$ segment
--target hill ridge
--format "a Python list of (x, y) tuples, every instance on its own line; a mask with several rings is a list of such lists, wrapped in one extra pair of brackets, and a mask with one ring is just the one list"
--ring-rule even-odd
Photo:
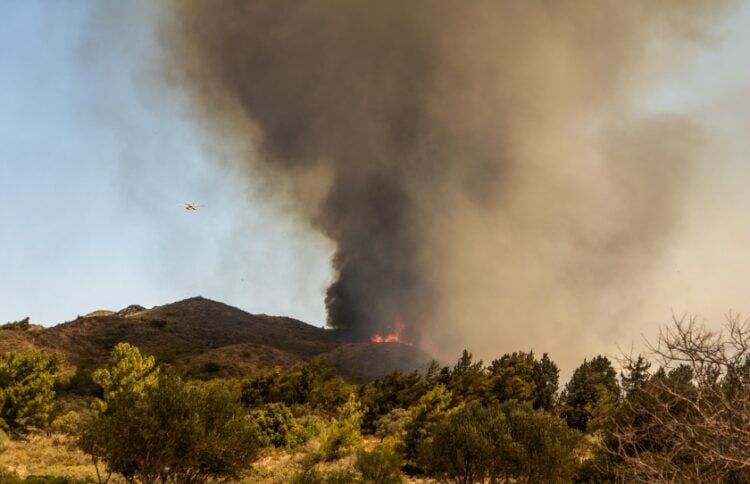
[(69, 365), (88, 369), (104, 364), (116, 343), (125, 342), (138, 346), (144, 353), (155, 355), (159, 361), (179, 366), (193, 376), (239, 376), (260, 367), (287, 367), (324, 354), (343, 373), (361, 380), (377, 377), (396, 369), (408, 371), (426, 366), (432, 358), (417, 348), (396, 343), (379, 344), (368, 342), (343, 342), (337, 332), (324, 329), (293, 318), (249, 313), (239, 308), (200, 296), (148, 308), (133, 304), (117, 312), (99, 310), (66, 322), (36, 331), (16, 331), (0, 330), (0, 352), (25, 350), (34, 347), (62, 353)]

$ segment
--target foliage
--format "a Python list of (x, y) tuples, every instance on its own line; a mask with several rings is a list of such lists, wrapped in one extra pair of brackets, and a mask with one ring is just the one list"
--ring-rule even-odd
[(361, 398), (366, 410), (363, 420), (363, 428), (367, 431), (372, 432), (376, 430), (377, 422), (395, 409), (406, 409), (415, 403), (426, 393), (428, 389), (422, 376), (419, 372), (405, 373), (395, 371), (362, 387)]
[(495, 404), (486, 407), (477, 401), (469, 403), (435, 426), (432, 438), (423, 441), (420, 447), (420, 463), (432, 475), (443, 481), (461, 483), (507, 481), (511, 478), (520, 482), (563, 482), (569, 479), (575, 468), (574, 450), (579, 441), (577, 432), (570, 430), (563, 421), (542, 410), (534, 410), (529, 403), (521, 404), (511, 401), (499, 406)]
[(330, 461), (335, 460), (350, 454), (362, 445), (362, 437), (360, 433), (360, 429), (363, 413), (363, 408), (355, 394), (350, 394), (349, 398), (345, 404), (339, 409), (338, 416), (322, 431), (320, 439), (320, 446), (318, 450), (318, 456), (325, 461)]
[(62, 415), (59, 416), (53, 420), (50, 426), (55, 431), (71, 435), (77, 432), (80, 424), (81, 418), (80, 414), (77, 412), (72, 410)]
[(396, 408), (379, 419), (378, 420), (375, 425), (375, 436), (379, 438), (382, 441), (387, 438), (400, 435), (406, 421), (407, 415), (408, 413), (406, 409), (400, 408)]
[(496, 407), (487, 410), (479, 401), (473, 401), (435, 425), (432, 437), (421, 441), (419, 445), (419, 463), (430, 474), (444, 482), (466, 483), (483, 482), (487, 479), (496, 480), (498, 471), (496, 461), (505, 458), (504, 452), (510, 443), (508, 427), (504, 414)]
[(61, 382), (57, 384), (56, 389), (57, 391), (81, 396), (89, 396), (99, 398), (104, 398), (102, 387), (93, 380), (92, 371), (88, 369), (78, 367), (70, 378), (66, 381)]
[[(582, 431), (593, 430), (608, 418), (615, 408), (619, 394), (619, 388), (616, 378), (616, 373), (608, 358), (602, 356), (598, 356), (589, 361), (585, 360), (574, 372), (572, 378), (566, 386), (565, 391), (561, 398), (562, 403), (561, 414), (566, 420), (570, 427)], [(590, 425), (590, 421), (593, 421), (594, 425)]]
[(486, 371), (481, 360), (475, 363), (473, 361), (473, 355), (465, 349), (461, 356), (450, 372), (444, 372), (447, 374), (446, 383), (447, 388), (458, 401), (469, 401), (475, 399), (485, 399), (488, 390), (489, 382)]
[(559, 370), (546, 353), (538, 361), (532, 352), (517, 352), (506, 354), (492, 362), (488, 367), (484, 367), (482, 361), (473, 362), (473, 355), (464, 349), (462, 355), (454, 366), (441, 368), (434, 363), (427, 372), (422, 387), (431, 388), (438, 384), (442, 384), (454, 395), (455, 403), (479, 400), (485, 403), (496, 402), (503, 402), (511, 400), (530, 402), (535, 409), (541, 408), (550, 411), (554, 411), (558, 387)]
[(315, 409), (324, 410), (335, 408), (347, 401), (348, 396), (357, 388), (347, 383), (337, 370), (331, 367), (325, 357), (318, 357), (303, 365), (298, 365), (283, 371), (277, 368), (271, 369), (263, 369), (255, 372), (248, 377), (242, 387), (242, 400), (244, 404), (251, 407), (268, 403), (280, 402), (287, 405), (306, 404)]
[(541, 359), (535, 362), (532, 377), (535, 387), (533, 393), (533, 399), (532, 404), (534, 409), (542, 409), (551, 412), (555, 411), (559, 381), (559, 369), (556, 364), (552, 361), (548, 354), (544, 353)]
[(242, 471), (256, 456), (257, 442), (257, 431), (235, 395), (226, 387), (219, 384), (187, 383), (171, 372), (160, 372), (152, 385), (145, 386), (141, 392), (129, 391), (116, 392), (108, 402), (106, 410), (84, 423), (78, 445), (98, 463), (103, 463), (109, 470), (122, 474), (126, 479), (150, 482), (160, 479), (164, 482), (207, 482), (220, 479), (237, 478)]
[(403, 464), (403, 459), (391, 443), (382, 443), (369, 451), (361, 449), (357, 452), (357, 459), (355, 463), (355, 469), (360, 473), (362, 482), (376, 484), (400, 484), (405, 480), (401, 471)]
[(575, 471), (578, 459), (575, 451), (581, 440), (580, 433), (569, 428), (565, 421), (545, 411), (535, 410), (528, 404), (520, 404), (512, 401), (500, 406), (506, 417), (513, 444), (507, 461), (501, 461), (502, 469), (501, 474), (512, 475), (522, 482), (567, 482)]
[(443, 385), (438, 385), (427, 393), (413, 406), (409, 408), (404, 418), (404, 422), (397, 448), (409, 465), (416, 465), (419, 444), (431, 437), (434, 426), (448, 416), (453, 396)]
[(43, 427), (48, 423), (53, 406), (55, 394), (53, 388), (62, 364), (62, 357), (56, 354), (49, 355), (35, 349), (20, 353), (13, 352), (0, 356), (0, 428), (16, 430), (21, 430), (29, 426)]
[(304, 430), (296, 420), (287, 406), (282, 403), (270, 403), (252, 411), (252, 415), (259, 431), (260, 444), (266, 447), (272, 446), (274, 447), (293, 448), (305, 442), (305, 434)]
[(117, 397), (121, 392), (141, 393), (149, 386), (155, 384), (158, 376), (158, 370), (153, 356), (144, 357), (138, 348), (127, 343), (119, 343), (114, 348), (107, 366), (96, 370), (92, 375), (92, 380), (102, 388), (105, 402), (109, 401)]
[(23, 331), (28, 331), (31, 327), (29, 320), (31, 318), (27, 317), (23, 319), (15, 322), (10, 322), (0, 325), (0, 330)]

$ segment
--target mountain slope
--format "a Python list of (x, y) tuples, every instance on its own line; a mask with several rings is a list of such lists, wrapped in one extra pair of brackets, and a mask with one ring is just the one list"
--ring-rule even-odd
[(133, 305), (119, 312), (99, 311), (53, 327), (24, 332), (0, 330), (0, 352), (38, 347), (62, 353), (69, 365), (90, 369), (105, 363), (114, 345), (125, 341), (138, 347), (145, 353), (155, 355), (158, 360), (180, 366), (195, 376), (239, 376), (259, 367), (288, 367), (325, 354), (332, 363), (344, 373), (362, 379), (370, 379), (396, 369), (407, 371), (424, 366), (429, 362), (429, 357), (418, 349), (400, 344), (342, 343), (335, 333), (290, 318), (250, 314), (237, 308), (201, 297), (189, 299), (148, 309)]

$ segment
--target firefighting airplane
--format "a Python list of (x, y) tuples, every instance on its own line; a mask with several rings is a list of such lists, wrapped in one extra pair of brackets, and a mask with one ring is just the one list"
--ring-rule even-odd
[(194, 204), (193, 202), (187, 201), (185, 202), (184, 202), (183, 206), (186, 210), (190, 210), (194, 211), (198, 209), (197, 208), (201, 206), (201, 205)]

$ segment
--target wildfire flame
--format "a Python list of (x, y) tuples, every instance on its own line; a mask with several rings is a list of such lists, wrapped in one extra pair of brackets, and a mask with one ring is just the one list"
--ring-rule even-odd
[(392, 328), (390, 332), (384, 335), (378, 334), (373, 335), (370, 339), (371, 342), (378, 343), (401, 343), (400, 336), (405, 328), (404, 324), (400, 321), (396, 321)]

